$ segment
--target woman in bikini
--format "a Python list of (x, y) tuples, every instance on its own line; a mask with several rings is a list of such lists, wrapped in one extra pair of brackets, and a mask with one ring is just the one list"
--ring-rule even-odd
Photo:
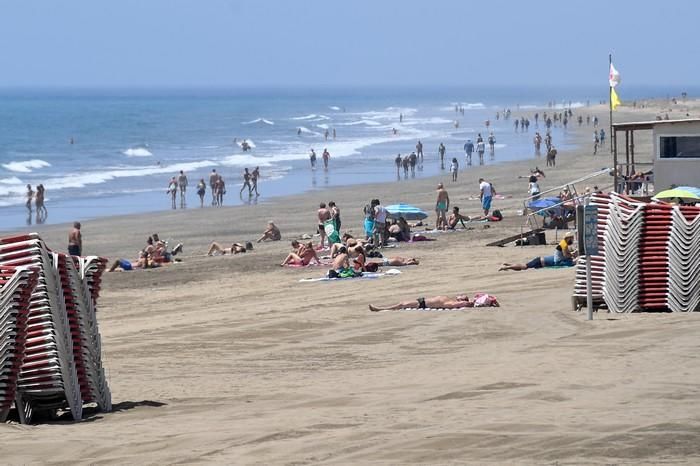
[(293, 239), (292, 244), (293, 249), (281, 264), (281, 266), (290, 265), (306, 266), (310, 264), (312, 260), (317, 264), (321, 264), (312, 243), (310, 242), (305, 245), (302, 245)]

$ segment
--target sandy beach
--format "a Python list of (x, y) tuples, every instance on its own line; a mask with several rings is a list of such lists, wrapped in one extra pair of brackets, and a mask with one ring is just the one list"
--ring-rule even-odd
[[(183, 261), (160, 269), (106, 274), (99, 304), (100, 330), (115, 412), (93, 414), (80, 423), (59, 421), (30, 426), (0, 423), (0, 458), (2, 463), (162, 464), (169, 463), (282, 464), (628, 464), (693, 463), (700, 461), (700, 419), (695, 408), (700, 397), (699, 316), (692, 314), (597, 314), (591, 323), (570, 308), (574, 269), (497, 272), (501, 262), (520, 262), (551, 253), (553, 245), (494, 248), (484, 244), (520, 232), (524, 217), (515, 215), (527, 193), (527, 179), (517, 179), (536, 165), (544, 170), (543, 191), (613, 164), (608, 148), (592, 157), (592, 127), (569, 125), (580, 147), (558, 153), (556, 169), (547, 169), (543, 158), (461, 170), (458, 183), (451, 183), (449, 173), (434, 178), (320, 190), (249, 206), (198, 209), (99, 219), (83, 222), (84, 253), (133, 259), (151, 232), (184, 244)], [(421, 265), (401, 268), (401, 274), (370, 280), (300, 283), (299, 279), (323, 276), (326, 267), (283, 268), (278, 265), (289, 249), (289, 240), (313, 232), (318, 202), (336, 201), (341, 210), (344, 229), (361, 236), (362, 208), (374, 196), (386, 204), (404, 201), (425, 209), (434, 223), (435, 186), (444, 181), (452, 202), (468, 215), (479, 215), (478, 178), (490, 180), (504, 199), (493, 202), (505, 220), (465, 231), (433, 235), (438, 241), (400, 245), (386, 254), (420, 258)], [(368, 303), (388, 304), (421, 296), (484, 292), (496, 295), (502, 307), (438, 312), (369, 312)], [(257, 245), (252, 253), (237, 256), (204, 257), (210, 241), (239, 242), (256, 239), (270, 219), (281, 228), (283, 241)], [(663, 112), (667, 105), (654, 103), (643, 109), (620, 108), (616, 120), (645, 120)], [(38, 229), (51, 248), (65, 249), (66, 224)], [(599, 116), (601, 128), (608, 130), (607, 106), (577, 110)], [(646, 153), (650, 142), (641, 137), (635, 142), (638, 155)], [(590, 182), (609, 189), (612, 177)], [(546, 232), (549, 243), (556, 241), (555, 231)], [(697, 115), (698, 103), (686, 104)]]

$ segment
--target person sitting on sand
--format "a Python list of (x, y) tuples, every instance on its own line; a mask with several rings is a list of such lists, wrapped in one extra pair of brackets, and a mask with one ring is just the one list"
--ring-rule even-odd
[(312, 260), (317, 264), (321, 263), (311, 242), (303, 245), (294, 239), (291, 244), (293, 249), (281, 264), (283, 266), (288, 265), (309, 266)]
[(448, 228), (452, 230), (456, 229), (457, 224), (460, 223), (466, 230), (467, 226), (464, 222), (468, 222), (471, 220), (469, 216), (467, 216), (460, 214), (459, 207), (454, 206), (452, 212), (448, 218), (447, 223)]
[(353, 270), (356, 272), (361, 272), (365, 271), (366, 255), (364, 248), (360, 245), (356, 245), (352, 250), (353, 261)]
[(408, 301), (404, 301), (393, 305), (383, 306), (379, 306), (369, 305), (369, 309), (374, 312), (389, 310), (418, 309), (460, 309), (473, 307), (473, 304), (466, 295), (459, 295), (454, 297), (448, 296), (439, 296), (424, 298), (423, 297)]
[(410, 226), (407, 222), (404, 217), (400, 217), (397, 221), (389, 227), (389, 236), (395, 239), (400, 242), (406, 242), (411, 240), (411, 231)]
[(230, 248), (222, 247), (218, 242), (212, 242), (206, 256), (220, 255), (245, 253), (253, 250), (253, 246), (251, 242), (246, 242), (245, 245), (238, 243), (233, 243)]
[(349, 257), (348, 252), (346, 247), (343, 246), (339, 248), (337, 255), (333, 259), (332, 265), (332, 269), (339, 273), (344, 270), (349, 268)]
[(558, 266), (563, 267), (569, 267), (574, 265), (574, 259), (576, 256), (576, 251), (571, 247), (574, 240), (574, 232), (567, 232), (563, 239), (557, 246), (555, 250), (555, 254), (551, 256), (547, 256), (537, 257), (525, 264), (517, 263), (504, 263), (499, 271), (511, 270), (520, 271), (524, 270)]
[(256, 241), (259, 243), (265, 241), (277, 241), (281, 240), (281, 233), (279, 229), (273, 222), (274, 221), (269, 221), (266, 229), (263, 233), (261, 237)]

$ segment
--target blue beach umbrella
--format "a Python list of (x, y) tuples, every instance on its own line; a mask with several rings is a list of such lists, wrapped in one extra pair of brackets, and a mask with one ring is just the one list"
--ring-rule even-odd
[(426, 213), (417, 207), (406, 204), (396, 204), (387, 206), (386, 205), (386, 209), (389, 213), (389, 218), (397, 218), (402, 217), (407, 220), (422, 220), (428, 217)]

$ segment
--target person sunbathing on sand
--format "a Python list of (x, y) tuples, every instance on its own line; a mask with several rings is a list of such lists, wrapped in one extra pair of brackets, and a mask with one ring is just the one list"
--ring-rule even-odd
[(424, 309), (428, 308), (433, 309), (457, 309), (473, 307), (473, 303), (469, 301), (468, 295), (459, 295), (455, 297), (445, 296), (439, 296), (427, 298), (418, 298), (413, 300), (401, 302), (393, 305), (385, 306), (375, 306), (371, 304), (369, 305), (369, 309), (374, 312), (387, 310), (418, 309)]
[(140, 251), (138, 259), (132, 262), (122, 258), (119, 258), (115, 260), (108, 270), (109, 272), (120, 271), (130, 271), (136, 268), (153, 268), (160, 267), (160, 264), (149, 260), (149, 254), (144, 251)]
[(312, 243), (310, 242), (305, 245), (300, 244), (297, 240), (293, 240), (291, 244), (293, 249), (281, 264), (281, 266), (290, 265), (308, 266), (312, 260), (317, 264), (321, 264)]
[(419, 265), (419, 260), (413, 257), (407, 258), (402, 257), (398, 256), (394, 256), (392, 257), (386, 257), (382, 258), (382, 262), (378, 264), (385, 266), (394, 266), (392, 267), (415, 265)]
[(253, 250), (253, 246), (251, 242), (247, 242), (243, 245), (239, 243), (233, 243), (230, 248), (222, 247), (218, 242), (212, 242), (206, 256), (233, 254), (245, 253), (245, 252)]
[(269, 221), (266, 229), (262, 235), (257, 241), (259, 243), (263, 241), (277, 241), (281, 240), (281, 233), (278, 227), (271, 221)]

